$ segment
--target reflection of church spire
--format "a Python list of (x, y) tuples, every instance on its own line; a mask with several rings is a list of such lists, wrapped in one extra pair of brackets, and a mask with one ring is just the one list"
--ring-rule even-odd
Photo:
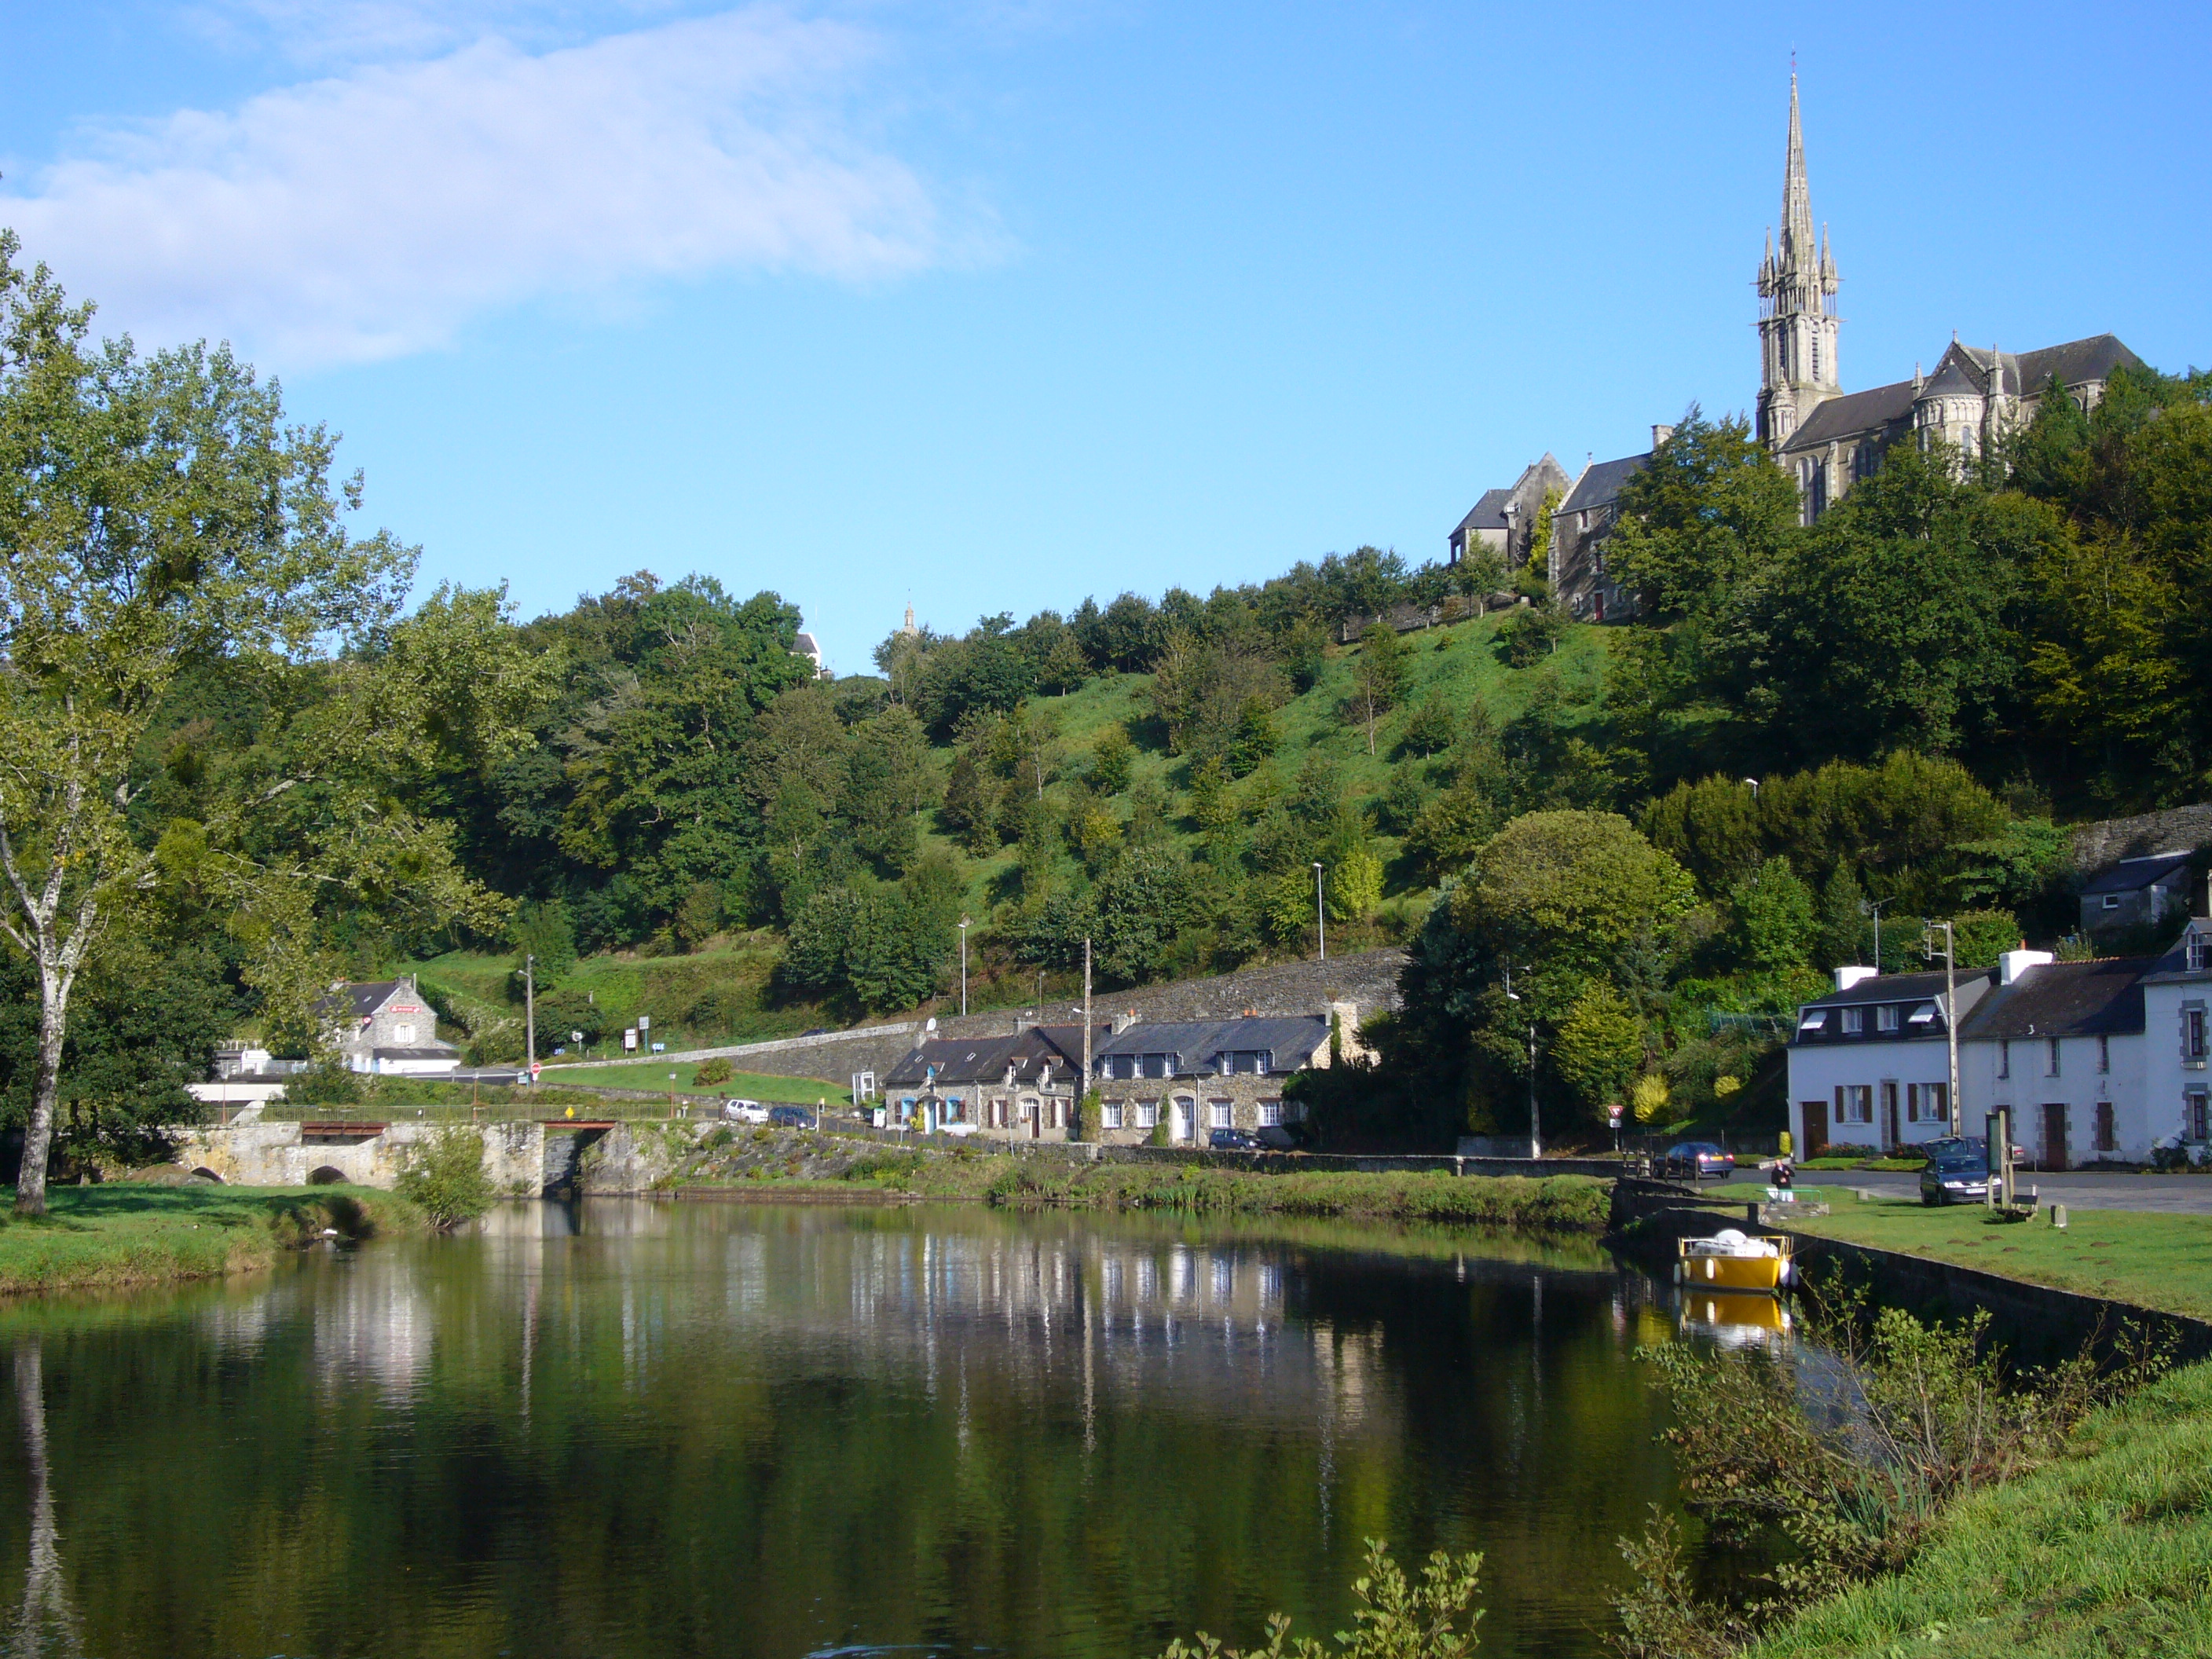
[(51, 1486), (42, 1379), (42, 1353), (35, 1337), (20, 1345), (15, 1359), (17, 1390), (31, 1478), (28, 1563), (24, 1598), (9, 1645), (10, 1653), (23, 1656), (82, 1654), (82, 1622), (70, 1600), (61, 1560)]

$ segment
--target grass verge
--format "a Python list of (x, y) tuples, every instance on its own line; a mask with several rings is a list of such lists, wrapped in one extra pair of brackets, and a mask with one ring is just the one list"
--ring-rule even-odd
[(1857, 1200), (1849, 1188), (1801, 1188), (1801, 1198), (1829, 1202), (1829, 1215), (1791, 1221), (1792, 1231), (1943, 1261), (2026, 1281), (2199, 1318), (2212, 1318), (2212, 1216), (2072, 1208), (2065, 1231), (2055, 1230), (2045, 1217), (2019, 1223), (1991, 1223), (1981, 1206), (1922, 1206), (1916, 1199)]
[(850, 1086), (814, 1078), (737, 1073), (726, 1080), (702, 1087), (696, 1081), (699, 1066), (711, 1062), (673, 1062), (620, 1066), (548, 1065), (539, 1083), (542, 1088), (597, 1087), (662, 1092), (672, 1086), (678, 1093), (712, 1093), (726, 1098), (749, 1098), (763, 1102), (813, 1105), (825, 1098), (835, 1105), (849, 1105)]
[(1464, 1177), (1427, 1172), (1247, 1174), (1224, 1170), (1134, 1164), (1109, 1164), (1063, 1170), (1019, 1162), (994, 1176), (987, 1194), (996, 1204), (1086, 1209), (1151, 1209), (1200, 1214), (1341, 1217), (1420, 1223), (1506, 1226), (1537, 1231), (1597, 1234), (1604, 1231), (1609, 1183), (1590, 1177)]
[(1963, 1501), (1944, 1516), (1933, 1540), (1902, 1573), (1860, 1586), (1814, 1607), (1749, 1650), (1755, 1659), (1887, 1659), (1895, 1655), (1985, 1659), (2033, 1654), (2042, 1659), (2088, 1659), (2122, 1653), (2212, 1653), (2212, 1364), (2180, 1370), (2126, 1401), (2096, 1413), (2075, 1433), (2065, 1457), (2034, 1473)]
[[(252, 1188), (210, 1186), (172, 1187), (110, 1182), (100, 1186), (49, 1188), (49, 1214), (39, 1219), (9, 1218), (0, 1228), (0, 1293), (132, 1286), (221, 1275), (267, 1266), (281, 1252), (320, 1237), (327, 1227), (355, 1239), (422, 1225), (416, 1207), (392, 1194), (358, 1188)], [(0, 1197), (12, 1206), (13, 1189), (0, 1188)]]

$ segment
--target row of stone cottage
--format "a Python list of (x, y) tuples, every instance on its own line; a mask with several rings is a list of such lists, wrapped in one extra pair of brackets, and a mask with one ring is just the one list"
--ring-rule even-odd
[(1246, 1129), (1272, 1140), (1303, 1116), (1304, 1106), (1285, 1093), (1285, 1085), (1301, 1073), (1328, 1067), (1334, 1054), (1361, 1054), (1356, 1005), (1333, 1003), (1327, 1013), (1146, 1023), (1129, 1012), (1091, 1027), (1092, 1087), (1101, 1096), (1097, 1123), (1079, 1126), (1077, 1106), (1083, 1092), (1083, 1025), (1022, 1024), (1003, 1037), (927, 1038), (891, 1068), (878, 1083), (885, 1126), (1002, 1139), (1071, 1139), (1080, 1127), (1084, 1139), (1115, 1145), (1140, 1145), (1162, 1135), (1171, 1144), (1203, 1146), (1215, 1129)]
[(1950, 1133), (1950, 1033), (1956, 1024), (1960, 1130), (1979, 1138), (1996, 1107), (2012, 1108), (2014, 1139), (2042, 1169), (2066, 1169), (2098, 1162), (2147, 1163), (2158, 1147), (2187, 1147), (2200, 1162), (2212, 1149), (2212, 917), (2195, 916), (2163, 955), (2059, 963), (2042, 951), (2006, 951), (1995, 968), (1957, 975), (1954, 994), (1942, 971), (1882, 975), (1871, 968), (1838, 969), (1834, 991), (1801, 1007), (1788, 1054), (1791, 1128), (1802, 1157), (1839, 1145), (1893, 1148), (1933, 1141)]

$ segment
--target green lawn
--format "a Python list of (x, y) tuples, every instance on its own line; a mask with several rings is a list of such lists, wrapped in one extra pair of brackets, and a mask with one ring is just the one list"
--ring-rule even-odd
[[(1944, 1518), (1936, 1540), (1899, 1575), (1870, 1583), (1814, 1607), (1752, 1650), (1753, 1659), (2102, 1659), (2119, 1654), (2199, 1655), (2212, 1653), (2212, 1364), (2182, 1370), (2086, 1423), (2062, 1461), (1960, 1504)], [(2172, 1218), (2121, 1216), (2119, 1220), (2149, 1221)]]
[[(1862, 1200), (1848, 1188), (1800, 1187), (1800, 1199), (1828, 1201), (1830, 1215), (1795, 1221), (1793, 1229), (1903, 1253), (1921, 1255), (2059, 1288), (2197, 1317), (2212, 1318), (2212, 1217), (2070, 1208), (2067, 1230), (2055, 1230), (2045, 1217), (2015, 1224), (1992, 1224), (1980, 1205), (1923, 1207), (1914, 1197)], [(1761, 1189), (1740, 1182), (1719, 1189), (1730, 1195), (1755, 1196)]]
[[(134, 1285), (216, 1275), (266, 1265), (278, 1253), (333, 1227), (350, 1237), (421, 1225), (420, 1212), (392, 1194), (355, 1188), (257, 1188), (203, 1185), (173, 1187), (111, 1182), (100, 1186), (50, 1188), (48, 1215), (35, 1220), (7, 1218), (0, 1228), (0, 1291), (15, 1292)], [(4, 1188), (0, 1197), (11, 1212), (15, 1191)]]
[(849, 1104), (850, 1086), (817, 1079), (736, 1073), (728, 1081), (700, 1087), (695, 1081), (699, 1062), (653, 1063), (629, 1066), (606, 1066), (548, 1064), (541, 1076), (540, 1085), (545, 1088), (588, 1086), (661, 1091), (673, 1087), (679, 1093), (709, 1093), (726, 1098), (742, 1097), (769, 1103), (813, 1104), (825, 1098), (833, 1104)]

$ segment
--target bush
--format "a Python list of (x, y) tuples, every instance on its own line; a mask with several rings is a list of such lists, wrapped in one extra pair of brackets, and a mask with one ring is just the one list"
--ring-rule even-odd
[(702, 1062), (696, 1068), (694, 1078), (696, 1086), (709, 1088), (717, 1087), (729, 1084), (734, 1076), (734, 1067), (729, 1059), (718, 1057)]
[[(1336, 1640), (1345, 1659), (1462, 1659), (1477, 1647), (1475, 1627), (1483, 1613), (1469, 1607), (1479, 1588), (1480, 1554), (1455, 1558), (1440, 1550), (1431, 1555), (1418, 1586), (1411, 1584), (1381, 1540), (1368, 1539), (1364, 1574), (1352, 1584), (1361, 1604), (1353, 1613), (1354, 1632), (1337, 1633)], [(1224, 1650), (1218, 1641), (1200, 1631), (1192, 1644), (1172, 1640), (1162, 1659), (1322, 1659), (1327, 1650), (1313, 1637), (1291, 1638), (1289, 1616), (1278, 1613), (1267, 1619), (1267, 1644), (1249, 1650)]]
[(284, 1098), (289, 1104), (339, 1105), (360, 1103), (363, 1097), (362, 1078), (339, 1060), (334, 1058), (321, 1060), (286, 1079)]
[(484, 1144), (482, 1135), (472, 1128), (455, 1124), (410, 1148), (394, 1186), (400, 1194), (422, 1208), (435, 1227), (444, 1231), (484, 1214), (496, 1194), (490, 1179), (483, 1171)]

